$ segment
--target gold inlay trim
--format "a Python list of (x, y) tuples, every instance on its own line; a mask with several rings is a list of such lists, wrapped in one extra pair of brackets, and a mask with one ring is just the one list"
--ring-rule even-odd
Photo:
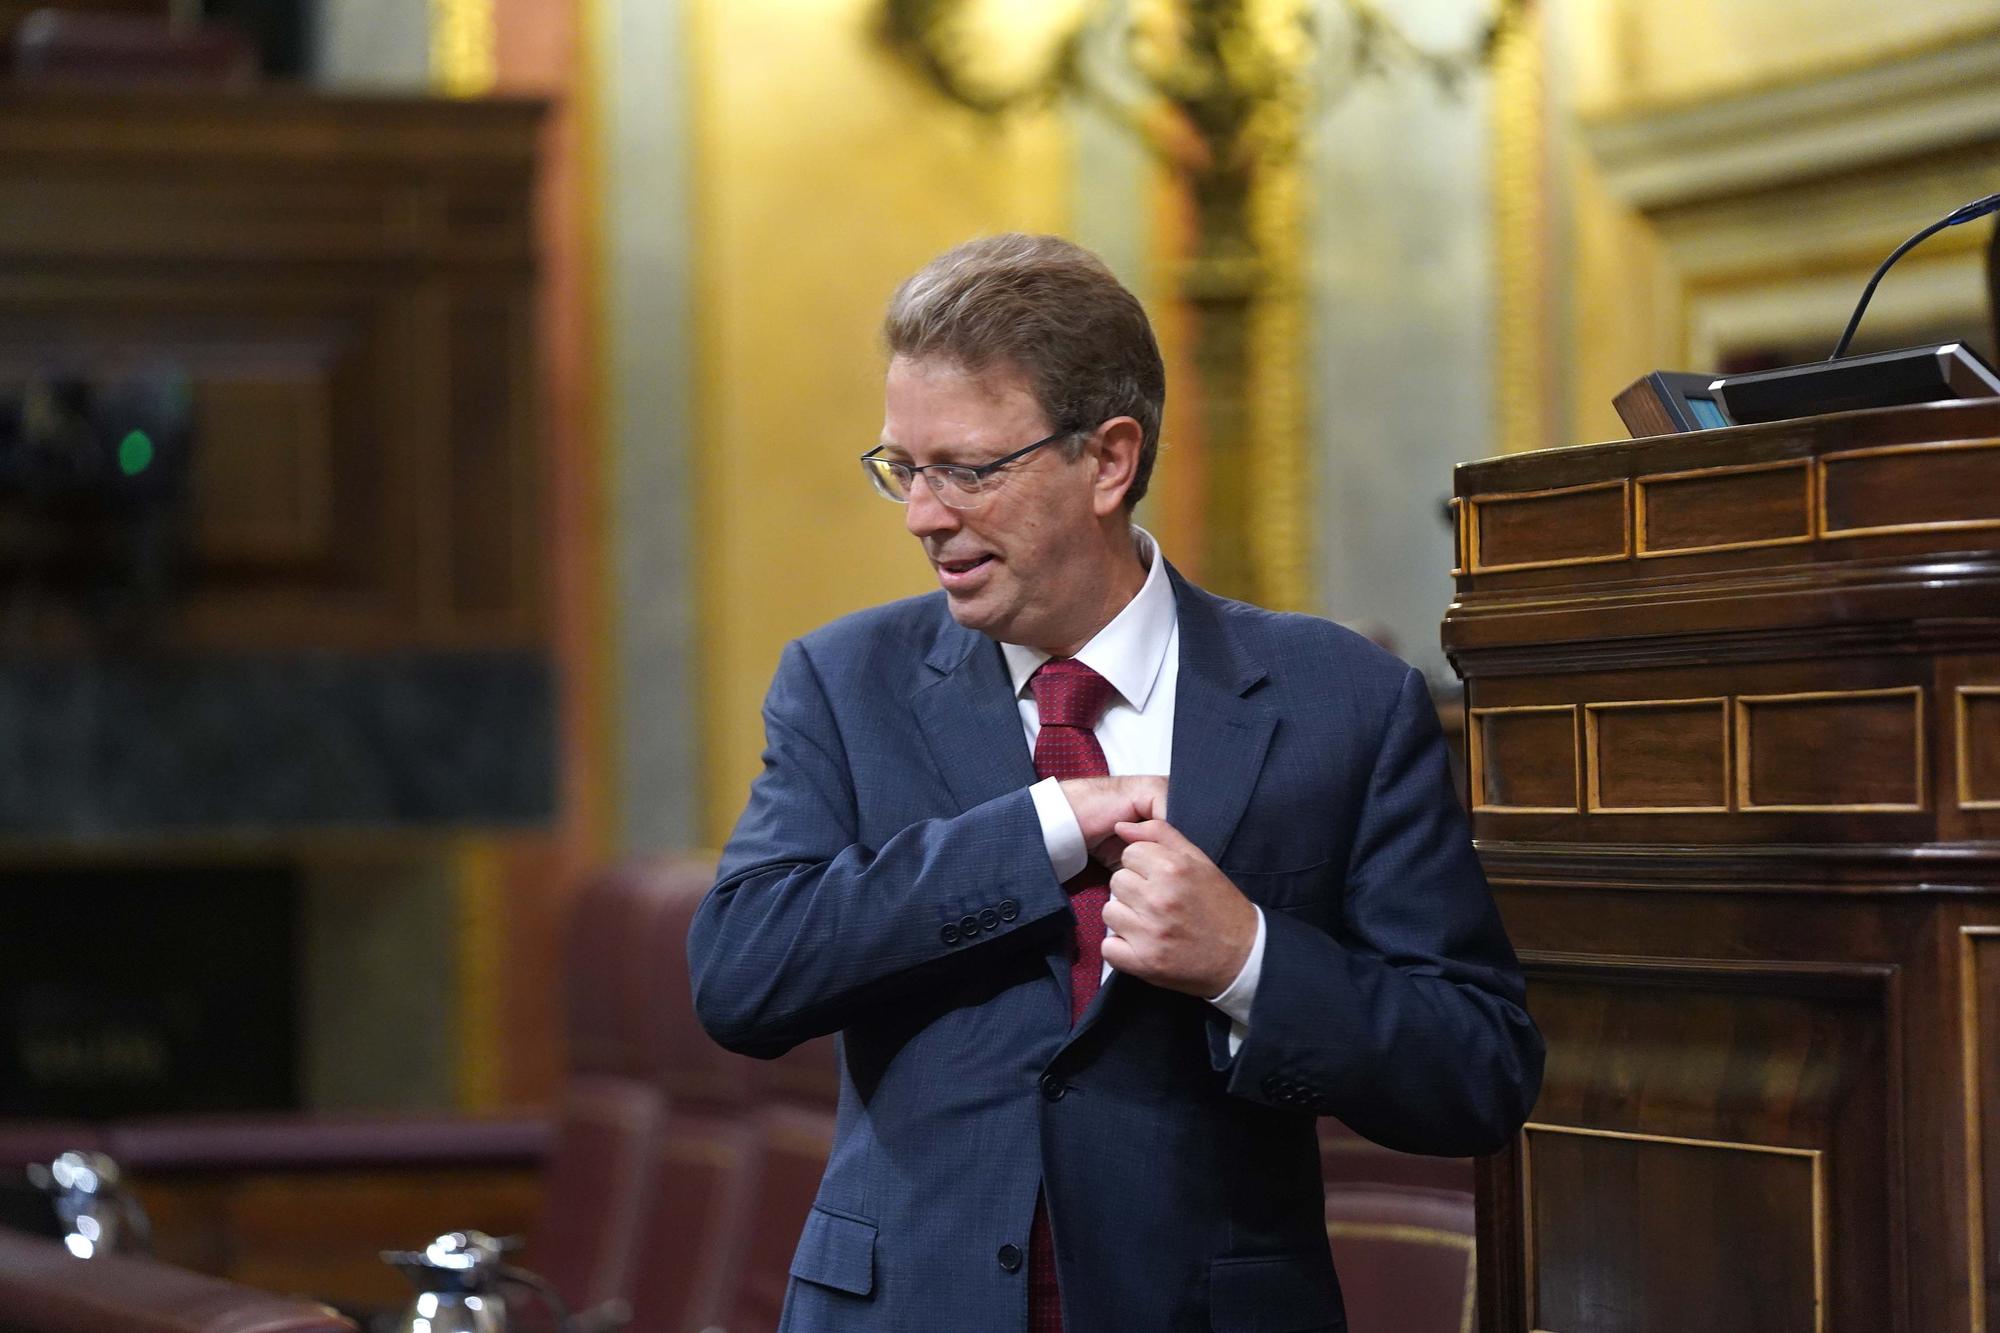
[[(1585, 729), (1586, 812), (1597, 814), (1624, 814), (1727, 813), (1731, 810), (1730, 797), (1734, 759), (1732, 751), (1728, 696), (1593, 702), (1583, 704)], [(1689, 710), (1715, 707), (1720, 728), (1720, 751), (1722, 758), (1722, 804), (1713, 805), (1661, 806), (1609, 806), (1602, 803), (1598, 719), (1600, 712), (1637, 709), (1670, 710)]]
[(1525, 1284), (1530, 1322), (1538, 1311), (1537, 1268), (1533, 1256), (1534, 1220), (1533, 1154), (1532, 1135), (1536, 1132), (1710, 1149), (1738, 1151), (1806, 1159), (1810, 1173), (1811, 1240), (1813, 1264), (1814, 1333), (1824, 1333), (1826, 1316), (1826, 1288), (1828, 1228), (1824, 1151), (1817, 1149), (1559, 1125), (1542, 1122), (1527, 1122), (1521, 1132), (1521, 1218), (1528, 1256)]
[[(1573, 814), (1582, 812), (1582, 771), (1575, 759), (1577, 705), (1572, 704), (1549, 705), (1510, 705), (1468, 709), (1466, 731), (1471, 791), (1474, 812), (1481, 813), (1518, 814)], [(1558, 713), (1568, 713), (1570, 722), (1573, 772), (1576, 788), (1575, 802), (1568, 807), (1491, 805), (1486, 799), (1486, 758), (1482, 723), (1486, 717), (1534, 713)]]
[[(1613, 562), (1630, 559), (1633, 548), (1632, 511), (1632, 484), (1629, 478), (1528, 491), (1488, 493), (1469, 497), (1468, 550), (1471, 571), (1479, 574), (1534, 569), (1547, 569)], [(1482, 534), (1482, 513), (1485, 508), (1507, 503), (1535, 500), (1605, 490), (1621, 491), (1620, 518), (1620, 548), (1615, 552), (1595, 555), (1521, 561), (1498, 564), (1486, 562)]]
[(1467, 572), (1465, 554), (1467, 547), (1466, 525), (1467, 519), (1467, 506), (1461, 498), (1453, 497), (1449, 502), (1454, 544), (1452, 566), (1450, 573), (1452, 577), (1461, 577)]
[[(1923, 722), (1924, 690), (1922, 685), (1846, 691), (1819, 691), (1737, 696), (1735, 702), (1735, 739), (1738, 756), (1735, 763), (1737, 810), (1745, 812), (1858, 813), (1921, 812), (1928, 808), (1926, 769), (1926, 740)], [(1914, 802), (1844, 803), (1811, 804), (1793, 803), (1767, 804), (1754, 801), (1751, 795), (1751, 746), (1750, 705), (1764, 703), (1843, 701), (1906, 696), (1913, 702), (1912, 737), (1915, 761), (1913, 780)]]
[[(1646, 559), (1714, 552), (1752, 549), (1810, 543), (1818, 532), (1815, 475), (1809, 459), (1797, 459), (1642, 475), (1635, 480), (1634, 522), (1637, 558)], [(1803, 483), (1801, 518), (1806, 531), (1794, 536), (1714, 543), (1697, 546), (1652, 548), (1647, 527), (1647, 492), (1650, 485), (1774, 471), (1798, 469)]]
[(1834, 528), (1827, 515), (1827, 472), (1834, 463), (1881, 456), (2000, 450), (2000, 439), (1936, 442), (1871, 447), (1823, 454), (1817, 461), (1818, 486), (1817, 518), (1821, 535), (1829, 540), (1882, 535), (1961, 531), (2000, 527), (2000, 513), (1984, 518), (1918, 521), (1860, 527)]
[(1961, 810), (1983, 810), (2000, 809), (2000, 797), (1976, 799), (1972, 792), (1971, 760), (1970, 699), (1976, 697), (2000, 697), (2000, 686), (1958, 686), (1955, 698), (1955, 755), (1957, 802)]
[(1979, 939), (2000, 939), (2000, 926), (1963, 926), (1959, 928), (1962, 1088), (1962, 1107), (1965, 1151), (1968, 1277), (1971, 1328), (1977, 1333), (1987, 1330), (1987, 1275), (1985, 1269), (1985, 1240), (1986, 1230), (1982, 1116), (1984, 1103), (1981, 1064), (1981, 1016), (1975, 958)]

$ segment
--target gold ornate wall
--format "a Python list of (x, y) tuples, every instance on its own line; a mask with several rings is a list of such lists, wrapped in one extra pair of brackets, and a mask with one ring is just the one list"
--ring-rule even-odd
[[(1742, 340), (1816, 339), (1829, 319), (1836, 329), (1872, 266), (1897, 241), (1955, 204), (1983, 193), (2000, 140), (2000, 102), (1990, 95), (2000, 32), (1991, 0), (1813, 0), (1699, 0), (1667, 7), (1630, 0), (1560, 0), (1538, 7), (1533, 51), (1519, 51), (1496, 85), (1495, 180), (1501, 317), (1496, 408), (1506, 449), (1625, 437), (1609, 399), (1635, 377), (1655, 368), (1699, 369)], [(1922, 300), (1890, 289), (1928, 282), (1936, 293), (1929, 316), (1951, 322), (1974, 316), (1972, 248), (1984, 237), (1967, 228), (1915, 253), (1885, 288), (1871, 320), (1920, 322)], [(1546, 82), (1536, 87), (1519, 69), (1536, 63)]]
[(870, 494), (854, 458), (875, 442), (881, 425), (879, 318), (893, 285), (939, 251), (975, 235), (1006, 229), (1065, 230), (1071, 182), (1065, 129), (1053, 114), (993, 124), (948, 105), (873, 41), (869, 0), (689, 0), (689, 66), (693, 70), (695, 327), (697, 547), (704, 837), (719, 845), (739, 812), (762, 749), (760, 702), (784, 642), (841, 614), (935, 586), (899, 511)]

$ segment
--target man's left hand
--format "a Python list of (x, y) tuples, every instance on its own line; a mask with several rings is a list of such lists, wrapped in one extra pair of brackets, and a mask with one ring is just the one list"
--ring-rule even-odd
[(1107, 934), (1102, 947), (1104, 960), (1117, 970), (1166, 988), (1210, 999), (1225, 990), (1239, 975), (1257, 935), (1257, 909), (1203, 852), (1163, 819), (1118, 823), (1113, 832), (1126, 843), (1120, 868), (1110, 876), (1110, 898), (1102, 911)]

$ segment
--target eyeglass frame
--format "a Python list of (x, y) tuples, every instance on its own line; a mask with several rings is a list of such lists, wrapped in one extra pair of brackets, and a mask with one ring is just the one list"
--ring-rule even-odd
[[(930, 485), (933, 495), (949, 507), (960, 508), (944, 498), (944, 489), (939, 483), (923, 478), (924, 473), (934, 471), (943, 474), (953, 472), (970, 473), (978, 485), (983, 485), (987, 477), (1056, 441), (1085, 433), (1083, 428), (1070, 428), (1056, 432), (1002, 457), (984, 464), (940, 463), (920, 465), (875, 457), (888, 445), (880, 443), (858, 457), (875, 491), (893, 503), (908, 504), (908, 498), (898, 498), (881, 485), (874, 463), (879, 462), (908, 469), (911, 474), (911, 490), (920, 478)], [(980, 490), (962, 491), (966, 495), (980, 495)]]

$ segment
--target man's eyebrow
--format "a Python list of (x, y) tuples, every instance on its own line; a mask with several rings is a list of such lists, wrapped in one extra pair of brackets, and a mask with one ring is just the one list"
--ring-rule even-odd
[[(964, 443), (955, 442), (940, 447), (935, 453), (933, 462), (953, 464), (964, 464), (970, 451)], [(913, 457), (906, 448), (892, 441), (880, 441), (877, 447), (883, 454), (894, 455), (906, 461)]]

